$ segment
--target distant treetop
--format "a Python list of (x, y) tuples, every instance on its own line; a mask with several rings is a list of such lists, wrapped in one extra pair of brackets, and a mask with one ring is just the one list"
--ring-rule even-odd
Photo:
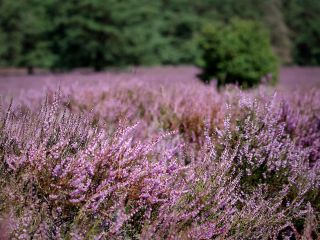
[(60, 0), (0, 0), (0, 66), (28, 67), (31, 72), (34, 67), (54, 69), (70, 69), (80, 67), (91, 67), (97, 70), (112, 66), (171, 64), (194, 64), (198, 62), (202, 54), (199, 45), (201, 28), (208, 23), (228, 23), (233, 17), (260, 22), (268, 31), (273, 50), (284, 64), (319, 65), (320, 61), (320, 1), (312, 0), (201, 0), (197, 1), (183, 0), (161, 0), (157, 1), (139, 0), (83, 0), (79, 1), (73, 0), (64, 1)]

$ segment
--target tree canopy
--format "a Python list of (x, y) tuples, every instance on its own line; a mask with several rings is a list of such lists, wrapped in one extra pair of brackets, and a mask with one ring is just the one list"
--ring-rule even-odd
[(92, 67), (98, 70), (111, 66), (170, 64), (197, 64), (202, 53), (199, 44), (200, 35), (204, 25), (220, 23), (227, 23), (234, 17), (247, 20), (255, 20), (268, 29), (273, 49), (283, 63), (295, 63), (305, 65), (320, 65), (320, 32), (319, 28), (320, 20), (320, 2), (316, 0), (205, 0), (194, 1), (188, 0), (161, 0), (157, 1), (139, 0), (71, 0), (67, 1), (57, 0), (0, 0), (0, 66), (35, 67), (55, 69), (70, 69), (80, 67)]
[(214, 76), (218, 81), (218, 87), (230, 83), (236, 83), (245, 88), (255, 86), (259, 84), (262, 78), (268, 76), (268, 80), (272, 83), (276, 82), (277, 74), (278, 62), (276, 57), (272, 50), (269, 38), (266, 32), (255, 21), (232, 19), (229, 24), (214, 26), (210, 25), (204, 28), (200, 46), (203, 53), (201, 66), (203, 71), (201, 75), (202, 80), (208, 83)]

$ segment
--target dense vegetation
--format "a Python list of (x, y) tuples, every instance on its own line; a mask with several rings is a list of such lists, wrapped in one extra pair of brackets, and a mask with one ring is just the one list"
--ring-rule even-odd
[(210, 25), (204, 28), (202, 35), (202, 39), (199, 44), (202, 51), (201, 63), (199, 64), (203, 70), (200, 76), (206, 82), (210, 81), (214, 76), (218, 81), (218, 86), (222, 86), (227, 84), (236, 83), (242, 87), (252, 87), (258, 85), (263, 78), (273, 84), (277, 79), (277, 75), (278, 61), (272, 49), (267, 33), (255, 22), (246, 20), (232, 19), (228, 25), (214, 26)]
[[(319, 239), (320, 223), (320, 163), (320, 92), (308, 89), (297, 91), (281, 91), (275, 96), (273, 89), (261, 88), (243, 92), (236, 88), (228, 88), (218, 93), (213, 86), (205, 85), (198, 81), (190, 81), (188, 85), (178, 71), (169, 82), (156, 69), (147, 75), (138, 73), (128, 78), (122, 78), (115, 74), (107, 81), (89, 86), (81, 85), (62, 92), (49, 93), (45, 99), (22, 95), (11, 104), (5, 97), (0, 100), (0, 239), (245, 239)], [(152, 79), (155, 74), (159, 80)]]
[(221, 22), (227, 23), (235, 16), (244, 19), (254, 20), (262, 23), (270, 31), (270, 37), (274, 50), (284, 63), (295, 63), (316, 65), (320, 64), (319, 42), (320, 38), (319, 21), (320, 2), (316, 0), (264, 0), (260, 1), (250, 0), (204, 0), (200, 1), (180, 0), (166, 1), (128, 0), (124, 1), (110, 0), (83, 0), (79, 1), (45, 0), (32, 0), (25, 1), (0, 0), (0, 65), (28, 67), (31, 72), (33, 67), (57, 69), (69, 69), (77, 67), (93, 67), (98, 70), (108, 66), (198, 63), (201, 50), (198, 45), (201, 38), (202, 25)]

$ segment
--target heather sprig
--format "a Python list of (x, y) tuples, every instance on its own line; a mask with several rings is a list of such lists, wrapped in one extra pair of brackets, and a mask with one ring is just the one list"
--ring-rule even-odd
[(6, 228), (5, 237), (25, 239), (169, 239), (267, 239), (292, 236), (309, 239), (319, 236), (319, 192), (320, 175), (319, 146), (319, 94), (315, 91), (303, 96), (280, 91), (275, 96), (272, 89), (262, 88), (244, 92), (235, 87), (229, 87), (218, 93), (212, 87), (195, 83), (185, 86), (181, 80), (173, 83), (152, 81), (141, 84), (149, 75), (123, 81), (118, 77), (108, 84), (60, 91), (49, 93), (45, 99), (33, 100), (32, 106), (18, 102), (15, 98), (12, 103), (1, 100), (0, 119), (0, 229)]

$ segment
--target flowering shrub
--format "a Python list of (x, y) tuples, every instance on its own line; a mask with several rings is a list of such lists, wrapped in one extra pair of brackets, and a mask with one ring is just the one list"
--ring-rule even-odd
[[(4, 202), (11, 204), (5, 208), (9, 215), (14, 214), (19, 218), (13, 230), (13, 236), (18, 238), (40, 234), (39, 237), (49, 236), (56, 237), (68, 227), (65, 223), (81, 225), (85, 222), (90, 225), (87, 230), (82, 233), (83, 237), (87, 237), (87, 232), (95, 231), (95, 228), (107, 229), (108, 235), (115, 235), (120, 234), (122, 226), (133, 218), (138, 222), (147, 217), (160, 203), (165, 202), (176, 194), (171, 190), (178, 182), (176, 176), (180, 170), (179, 166), (170, 155), (170, 149), (166, 152), (157, 154), (153, 149), (159, 140), (148, 143), (134, 142), (128, 135), (135, 127), (119, 128), (113, 136), (109, 136), (103, 129), (93, 127), (89, 118), (80, 118), (64, 109), (59, 108), (57, 96), (51, 105), (44, 104), (38, 114), (18, 112), (9, 109), (2, 119), (1, 136), (2, 164), (1, 179)], [(20, 193), (18, 197), (10, 190), (13, 186)], [(52, 215), (52, 219), (46, 219), (47, 215)], [(133, 230), (138, 226), (132, 226)]]
[(105, 87), (80, 88), (48, 94), (45, 100), (35, 100), (31, 106), (18, 102), (8, 103), (2, 98), (0, 117), (0, 237), (18, 239), (244, 239), (300, 238), (310, 239), (319, 237), (319, 185), (320, 181), (319, 140), (319, 96), (317, 92), (303, 96), (281, 92), (277, 95), (270, 94), (270, 89), (263, 88), (252, 91), (242, 92), (235, 88), (228, 88), (219, 94), (211, 87), (195, 83), (187, 87), (181, 83), (149, 82), (142, 85), (138, 78), (123, 85), (114, 82)]

